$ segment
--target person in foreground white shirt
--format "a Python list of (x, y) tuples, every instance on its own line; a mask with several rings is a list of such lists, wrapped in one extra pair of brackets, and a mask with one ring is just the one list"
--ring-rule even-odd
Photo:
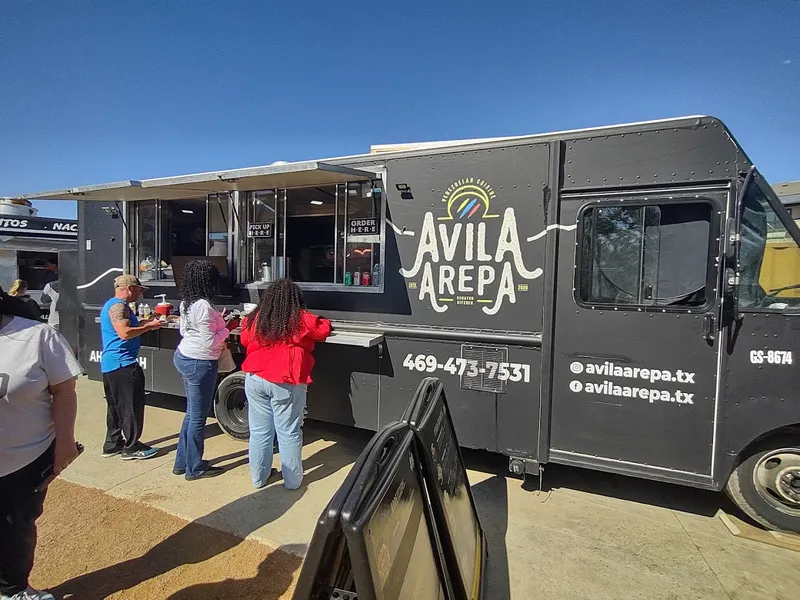
[(182, 339), (174, 355), (174, 363), (183, 380), (187, 403), (187, 409), (180, 433), (173, 474), (182, 475), (189, 481), (222, 474), (223, 468), (212, 466), (203, 459), (204, 447), (204, 427), (212, 405), (218, 372), (218, 361), (226, 343), (229, 333), (223, 314), (214, 307), (210, 300), (214, 295), (219, 277), (219, 272), (214, 264), (206, 260), (196, 260), (186, 263), (180, 308), (180, 332)]
[(50, 470), (56, 477), (74, 461), (78, 454), (75, 438), (75, 422), (77, 409), (76, 378), (83, 372), (67, 342), (60, 334), (46, 324), (18, 316), (27, 313), (27, 305), (0, 291), (0, 545), (0, 597), (4, 600), (55, 600), (51, 593), (30, 588), (28, 579), (34, 563), (34, 555), (37, 542), (36, 521), (42, 513), (46, 492), (45, 474)]

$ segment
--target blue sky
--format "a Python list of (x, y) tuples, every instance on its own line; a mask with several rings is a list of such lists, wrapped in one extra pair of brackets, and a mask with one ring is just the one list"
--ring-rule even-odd
[[(534, 133), (702, 113), (722, 118), (771, 183), (800, 178), (800, 3), (796, 0), (702, 1), (485, 1), (214, 2), (205, 0), (116, 2), (77, 0), (67, 2), (6, 0), (0, 22), (0, 196), (125, 179), (136, 179), (364, 152), (370, 144)], [(74, 203), (42, 203), (40, 215), (75, 216)]]

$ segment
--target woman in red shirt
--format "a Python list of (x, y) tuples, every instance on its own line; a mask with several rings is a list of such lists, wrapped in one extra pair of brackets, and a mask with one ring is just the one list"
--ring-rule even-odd
[(279, 279), (268, 288), (256, 310), (246, 318), (242, 326), (241, 341), (247, 353), (241, 369), (246, 373), (245, 389), (247, 397), (250, 435), (249, 448), (249, 460), (252, 483), (256, 489), (265, 486), (270, 475), (273, 456), (273, 440), (277, 434), (284, 486), (289, 489), (297, 489), (302, 481), (302, 427), (308, 384), (312, 382), (310, 374), (314, 364), (312, 353), (316, 342), (324, 341), (332, 331), (330, 321), (312, 314), (306, 310), (301, 290), (290, 279)]

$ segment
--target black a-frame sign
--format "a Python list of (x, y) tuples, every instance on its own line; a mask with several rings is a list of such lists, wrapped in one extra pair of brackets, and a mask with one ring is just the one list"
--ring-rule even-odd
[(373, 437), (320, 517), (293, 596), (293, 600), (397, 600), (409, 598), (416, 600), (482, 600), (486, 552), (485, 538), (476, 510), (442, 385), (437, 378), (426, 378), (419, 386), (401, 421), (387, 425)]

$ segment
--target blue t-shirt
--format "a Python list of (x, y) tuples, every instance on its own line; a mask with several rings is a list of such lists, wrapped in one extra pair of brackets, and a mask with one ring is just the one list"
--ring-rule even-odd
[(124, 300), (113, 298), (106, 302), (101, 312), (101, 330), (103, 346), (101, 361), (101, 372), (107, 373), (136, 363), (142, 339), (138, 336), (128, 340), (120, 338), (113, 326), (108, 310), (115, 304), (119, 303), (123, 304), (128, 313), (128, 317), (131, 326), (136, 326), (140, 323), (137, 318), (129, 308)]

